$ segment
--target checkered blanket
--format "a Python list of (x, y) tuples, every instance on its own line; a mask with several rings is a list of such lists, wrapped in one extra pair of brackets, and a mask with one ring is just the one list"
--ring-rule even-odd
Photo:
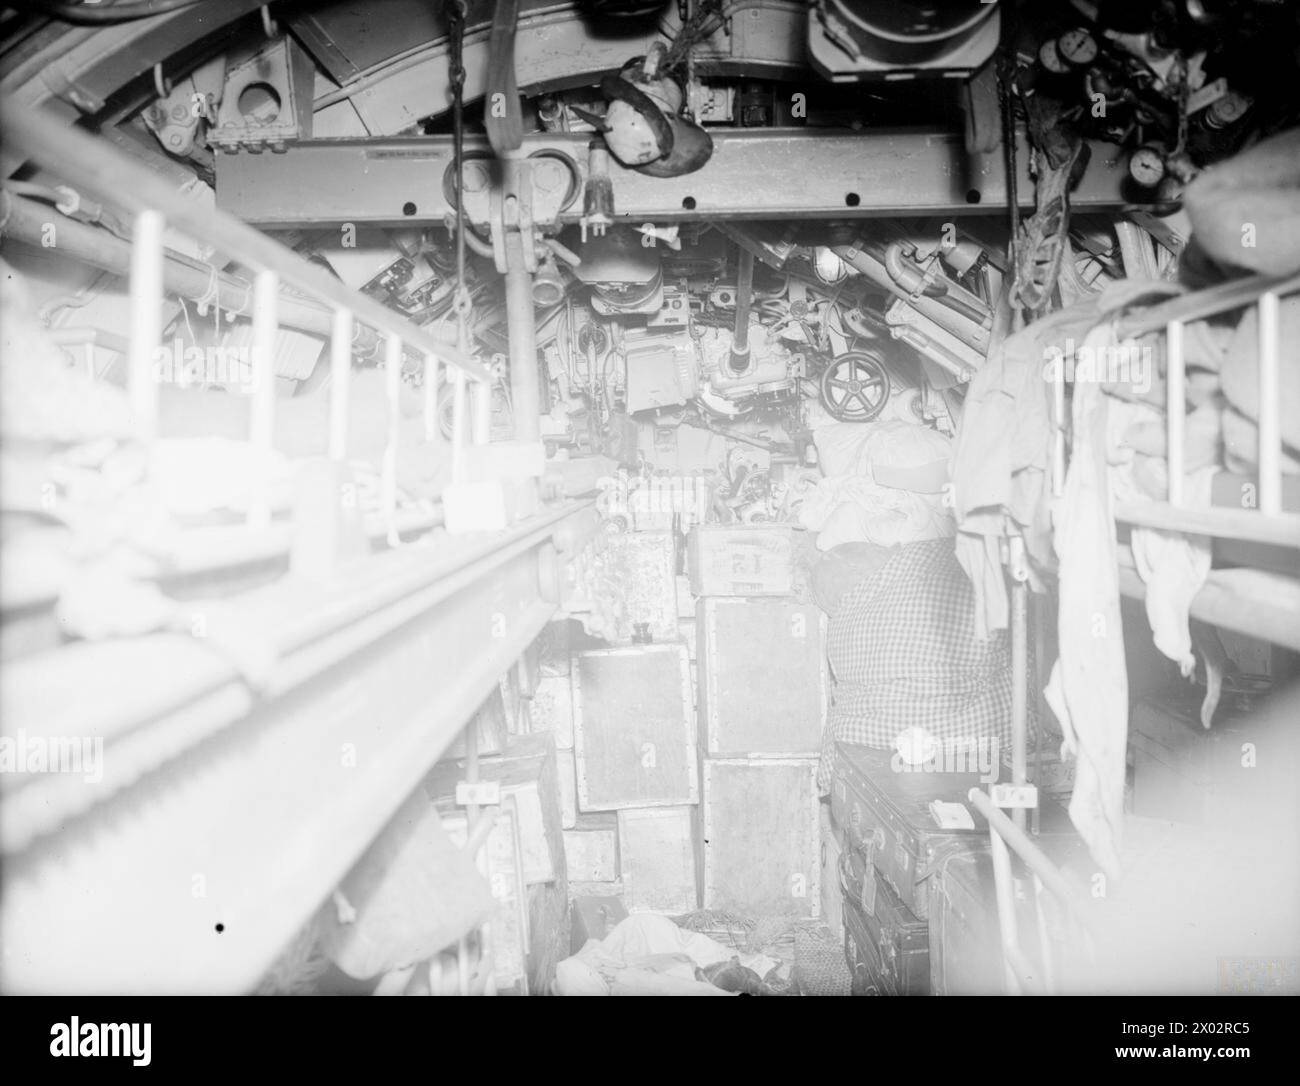
[(833, 777), (836, 741), (889, 749), (900, 733), (917, 726), (938, 739), (996, 738), (1004, 745), (1010, 742), (1011, 684), (1009, 643), (1004, 630), (982, 643), (974, 638), (974, 599), (971, 584), (955, 558), (951, 538), (904, 545), (885, 565), (848, 592), (829, 625), (828, 656), (836, 682), (818, 773), (819, 788), (826, 793)]

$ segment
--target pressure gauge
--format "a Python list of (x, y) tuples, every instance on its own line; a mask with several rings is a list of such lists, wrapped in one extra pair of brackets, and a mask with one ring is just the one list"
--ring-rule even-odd
[(1129, 160), (1128, 166), (1129, 174), (1137, 184), (1148, 188), (1156, 186), (1165, 176), (1165, 165), (1163, 157), (1158, 150), (1148, 147), (1143, 147), (1135, 150)]
[(1054, 74), (1065, 74), (1070, 71), (1070, 67), (1059, 53), (1056, 41), (1049, 39), (1043, 43), (1039, 50), (1038, 59), (1045, 69)]
[(1056, 41), (1056, 49), (1059, 55), (1066, 63), (1076, 66), (1085, 66), (1090, 64), (1097, 58), (1098, 50), (1096, 41), (1086, 29), (1077, 28), (1066, 31)]

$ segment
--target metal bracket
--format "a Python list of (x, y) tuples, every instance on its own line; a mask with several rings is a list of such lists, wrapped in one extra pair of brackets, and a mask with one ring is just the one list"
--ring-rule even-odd
[(461, 781), (457, 782), (455, 792), (456, 805), (484, 807), (498, 805), (500, 801), (500, 782), (479, 780), (475, 782)]
[(93, 114), (102, 110), (106, 103), (101, 97), (80, 86), (67, 76), (61, 68), (52, 66), (45, 69), (41, 75), (41, 80), (57, 98), (71, 105), (83, 114)]
[(995, 806), (1005, 809), (1033, 809), (1038, 807), (1038, 792), (1036, 786), (1027, 784), (996, 783), (991, 786), (990, 797)]
[(491, 231), (494, 261), (497, 270), (504, 275), (509, 268), (510, 252), (515, 247), (508, 242), (509, 235), (517, 235), (524, 268), (531, 273), (537, 269), (537, 246), (534, 230), (531, 163), (527, 159), (511, 157), (499, 160), (502, 168), (500, 185), (492, 185), (489, 198)]

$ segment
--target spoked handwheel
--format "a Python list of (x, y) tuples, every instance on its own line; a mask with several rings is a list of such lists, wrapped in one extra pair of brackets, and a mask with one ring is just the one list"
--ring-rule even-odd
[(882, 362), (875, 356), (865, 352), (855, 351), (836, 357), (826, 368), (820, 382), (821, 402), (830, 414), (841, 422), (867, 422), (877, 417), (885, 407), (890, 394), (890, 384), (888, 374)]

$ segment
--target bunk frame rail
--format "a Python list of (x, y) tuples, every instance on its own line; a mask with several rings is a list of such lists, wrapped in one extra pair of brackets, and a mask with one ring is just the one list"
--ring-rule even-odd
[[(1170, 300), (1122, 320), (1117, 331), (1121, 339), (1163, 330), (1166, 340), (1166, 419), (1168, 479), (1167, 499), (1163, 502), (1120, 505), (1115, 518), (1130, 525), (1300, 548), (1300, 514), (1282, 511), (1282, 489), (1279, 378), (1282, 350), (1279, 335), (1281, 298), (1300, 292), (1300, 275), (1285, 276), (1254, 276)], [(1256, 366), (1258, 378), (1258, 473), (1257, 508), (1188, 508), (1184, 493), (1186, 394), (1186, 363), (1183, 333), (1187, 324), (1254, 305), (1260, 326)]]
[[(7, 102), (0, 104), (0, 129), (9, 153), (44, 169), (85, 198), (120, 211), (131, 221), (127, 388), (138, 438), (152, 451), (158, 432), (159, 388), (153, 359), (163, 333), (165, 234), (169, 228), (252, 272), (251, 293), (253, 390), (250, 399), (250, 439), (255, 456), (250, 460), (248, 526), (264, 532), (270, 527), (270, 480), (256, 467), (273, 448), (275, 429), (274, 339), (280, 327), (279, 305), (313, 303), (330, 316), (328, 456), (341, 465), (349, 456), (349, 393), (353, 343), (362, 327), (382, 341), (387, 378), (388, 441), (382, 462), (381, 493), (388, 540), (395, 544), (400, 537), (396, 477), (400, 442), (399, 405), (402, 359), (407, 349), (423, 361), (425, 440), (432, 440), (438, 423), (437, 391), (443, 366), (447, 368), (453, 395), (451, 452), (454, 478), (459, 478), (466, 444), (488, 444), (492, 372), (471, 356), (443, 342), (402, 315), (338, 281), (296, 253), (220, 209), (201, 207), (110, 142), (68, 125), (55, 115)], [(216, 283), (221, 261), (212, 261), (212, 277)]]
[[(593, 537), (597, 521), (590, 501), (572, 501), (533, 513), (502, 531), (426, 538), (404, 547), (402, 537), (442, 519), (398, 511), (399, 401), (404, 353), (423, 364), (425, 440), (439, 424), (438, 390), (444, 368), (451, 391), (451, 477), (461, 482), (471, 447), (490, 444), (491, 370), (232, 216), (189, 202), (140, 162), (59, 116), (0, 102), (0, 129), (8, 156), (27, 161), (130, 222), (129, 336), (110, 345), (124, 350), (135, 437), (156, 456), (160, 394), (152, 359), (161, 339), (168, 229), (248, 270), (253, 337), (249, 441), (259, 455), (273, 450), (276, 420), (273, 349), (282, 311), (319, 307), (315, 327), (330, 333), (328, 460), (341, 467), (349, 458), (349, 392), (354, 342), (378, 343), (386, 369), (387, 439), (379, 477), (387, 548), (356, 564), (332, 560), (309, 584), (284, 578), (232, 600), (226, 637), (166, 633), (68, 646), (16, 660), (5, 669), (6, 733), (18, 723), (102, 743), (99, 780), (64, 774), (10, 774), (0, 795), (0, 848), (7, 870), (0, 919), (4, 983), (14, 992), (246, 992), (254, 986), (459, 733), (466, 734), (469, 780), (478, 776), (473, 713), (558, 611), (566, 569)], [(283, 524), (273, 525), (270, 488), (254, 467), (247, 480), (252, 498), (245, 521), (224, 536), (242, 557), (282, 550)], [(497, 809), (469, 806), (469, 847), (480, 848)], [(483, 967), (470, 979), (465, 940), (456, 949), (460, 990), (483, 986)], [(55, 341), (90, 351), (102, 334), (76, 329)], [(225, 292), (232, 281), (212, 262), (212, 282)]]
[[(1300, 275), (1272, 276), (1256, 275), (1183, 295), (1122, 318), (1115, 329), (1120, 341), (1163, 330), (1166, 337), (1166, 412), (1168, 488), (1165, 502), (1120, 504), (1114, 511), (1116, 521), (1130, 525), (1300, 549), (1300, 515), (1282, 510), (1282, 490), (1279, 376), (1282, 353), (1279, 331), (1281, 298), (1300, 292)], [(1256, 363), (1259, 385), (1257, 506), (1253, 509), (1188, 508), (1184, 492), (1186, 396), (1185, 325), (1253, 306), (1259, 317), (1259, 339)], [(1025, 833), (1025, 808), (1017, 805), (1008, 816), (988, 793), (973, 788), (967, 798), (988, 819), (1006, 985), (1008, 992), (1053, 991), (1053, 978), (1033, 976), (1016, 934), (1010, 856), (1015, 853), (1033, 873), (1035, 879), (1064, 904), (1085, 938), (1089, 929), (1080, 899), (1055, 865)], [(1193, 603), (1192, 615), (1300, 650), (1300, 583), (1251, 568), (1215, 573)], [(1011, 577), (1011, 652), (1015, 686), (1012, 710), (1013, 789), (1027, 785), (1026, 753), (1028, 717), (1023, 683), (1027, 672), (1026, 590), (1022, 540), (1012, 535), (1005, 558)], [(1066, 464), (1065, 391), (1063, 374), (1058, 373), (1053, 391), (1055, 426), (1050, 466), (1053, 496), (1062, 494)], [(1124, 567), (1121, 547), (1121, 591), (1140, 596), (1143, 586), (1134, 569)], [(1274, 610), (1261, 616), (1260, 606), (1267, 598)], [(1050, 961), (1049, 947), (1043, 946), (1044, 964)]]

